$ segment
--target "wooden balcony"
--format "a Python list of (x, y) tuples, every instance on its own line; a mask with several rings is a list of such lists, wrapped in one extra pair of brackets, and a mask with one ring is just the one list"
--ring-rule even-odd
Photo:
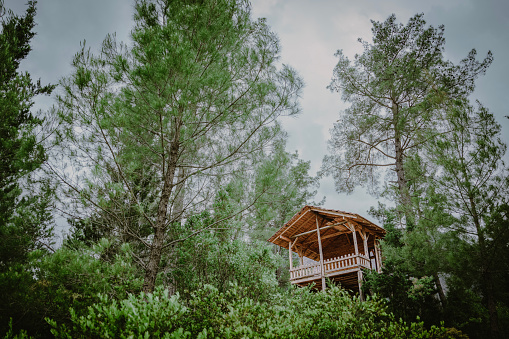
[[(325, 277), (330, 278), (342, 275), (346, 275), (350, 273), (359, 271), (364, 268), (367, 269), (371, 269), (370, 260), (362, 254), (354, 255), (356, 254), (350, 254), (324, 260), (324, 273)], [(290, 269), (290, 281), (294, 284), (305, 284), (320, 279), (321, 281), (321, 269), (320, 262), (301, 266)]]

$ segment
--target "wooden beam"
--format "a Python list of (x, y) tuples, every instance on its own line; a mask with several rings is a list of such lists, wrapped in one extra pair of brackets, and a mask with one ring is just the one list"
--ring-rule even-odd
[(365, 230), (364, 232), (364, 227), (360, 227), (362, 228), (359, 228), (359, 234), (363, 240), (365, 239), (366, 235)]
[(334, 224), (325, 226), (320, 228), (317, 228), (317, 229), (305, 232), (295, 235), (291, 236), (291, 238), (296, 238), (305, 235), (310, 234), (316, 232), (317, 232), (318, 229), (321, 230), (323, 230), (341, 225), (343, 225), (348, 222), (346, 221), (343, 222)]
[(347, 236), (346, 238), (348, 242), (349, 245), (351, 245), (351, 243), (349, 237)]
[(350, 223), (360, 229), (363, 227), (357, 222), (353, 220), (350, 220)]
[(368, 250), (367, 241), (369, 237), (369, 236), (368, 232), (367, 234), (364, 227), (363, 225), (361, 229), (359, 229), (359, 233), (363, 241), (363, 249), (364, 255), (368, 257), (369, 258)]
[(321, 276), (322, 284), (322, 291), (325, 291), (326, 286), (325, 285), (325, 274), (324, 270), (323, 257), (322, 244), (320, 236), (320, 228), (318, 218), (318, 214), (315, 214), (316, 222), (317, 233), (318, 239), (319, 250), (320, 258)]
[[(331, 234), (324, 236), (321, 237), (322, 241), (323, 240), (333, 237), (339, 236), (346, 233), (344, 232), (336, 232), (338, 233)], [(304, 245), (317, 242), (318, 240), (319, 239), (315, 239), (313, 240), (309, 240), (305, 242), (301, 243), (301, 245)]]
[(309, 252), (313, 254), (317, 257), (319, 257), (319, 253), (316, 252), (308, 248), (304, 248), (306, 249), (303, 249), (303, 255), (306, 256), (306, 252)]
[[(360, 224), (357, 222), (353, 220), (350, 220), (349, 222), (358, 229), (363, 229), (365, 230), (366, 228), (365, 226)], [(380, 232), (378, 232), (375, 230), (370, 229), (367, 231), (365, 231), (366, 233), (367, 234), (371, 233), (375, 235), (378, 234), (380, 234)], [(372, 223), (368, 221), (369, 224), (373, 224)]]
[(346, 214), (330, 211), (326, 211), (319, 209), (311, 209), (312, 211), (326, 214), (330, 214), (332, 215), (346, 217), (350, 218), (354, 218), (356, 219), (357, 217), (353, 215)]
[(351, 222), (347, 222), (344, 226), (353, 233), (355, 231), (355, 227)]
[(285, 241), (290, 242), (292, 241), (288, 238), (284, 236), (281, 235), (278, 237)]
[(291, 238), (296, 238), (304, 235), (311, 234), (315, 232), (317, 232), (317, 231), (315, 228), (314, 230), (308, 231), (295, 235), (291, 236)]
[(341, 222), (343, 223), (340, 223), (340, 225), (334, 225), (334, 228), (339, 231), (342, 232), (350, 230), (345, 226), (345, 222)]
[(291, 223), (293, 224), (288, 225), (288, 227), (282, 232), (280, 236), (285, 233), (289, 228), (290, 230), (290, 227), (303, 217), (306, 213), (310, 211), (309, 209), (307, 210), (293, 222)]

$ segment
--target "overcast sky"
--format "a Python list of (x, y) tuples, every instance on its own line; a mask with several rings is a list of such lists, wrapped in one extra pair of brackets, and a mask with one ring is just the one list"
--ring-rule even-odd
[[(266, 17), (268, 23), (279, 36), (282, 47), (282, 62), (290, 65), (298, 71), (306, 83), (301, 100), (302, 112), (298, 118), (284, 119), (283, 123), (290, 136), (287, 150), (291, 152), (297, 150), (301, 158), (311, 162), (313, 175), (317, 172), (326, 153), (330, 130), (347, 104), (342, 102), (338, 93), (330, 93), (326, 88), (330, 81), (337, 59), (332, 55), (340, 48), (351, 58), (362, 49), (356, 38), (371, 40), (371, 20), (383, 21), (394, 12), (398, 21), (405, 23), (416, 13), (424, 13), (427, 23), (436, 27), (444, 23), (446, 40), (445, 53), (446, 58), (456, 63), (466, 56), (473, 47), (477, 49), (479, 58), (484, 58), (490, 49), (494, 55), (494, 61), (486, 75), (477, 81), (477, 88), (472, 99), (478, 99), (494, 113), (503, 127), (503, 140), (509, 143), (509, 120), (502, 117), (509, 114), (506, 103), (509, 89), (509, 0), (388, 0), (331, 1), (327, 0), (253, 0), (252, 5), (254, 17)], [(129, 33), (132, 26), (133, 0), (40, 0), (38, 6), (36, 36), (33, 41), (33, 51), (21, 67), (44, 82), (57, 83), (60, 78), (69, 74), (72, 57), (79, 50), (81, 41), (86, 40), (88, 46), (97, 49), (107, 33), (116, 33), (120, 40), (128, 41)], [(324, 178), (316, 200), (326, 197), (325, 207), (363, 214), (378, 201), (360, 190), (349, 196), (335, 193), (333, 179)], [(6, 0), (4, 5), (18, 13), (23, 13), (25, 0)], [(43, 100), (39, 105), (43, 107), (51, 104), (51, 100)]]

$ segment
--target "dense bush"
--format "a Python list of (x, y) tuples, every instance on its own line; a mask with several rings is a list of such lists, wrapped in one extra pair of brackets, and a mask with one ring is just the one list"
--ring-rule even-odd
[(443, 318), (443, 313), (440, 307), (438, 299), (435, 297), (436, 291), (432, 278), (426, 276), (419, 278), (414, 277), (407, 271), (401, 268), (401, 266), (391, 261), (387, 260), (384, 266), (381, 275), (375, 271), (365, 271), (364, 276), (363, 289), (366, 294), (374, 293), (388, 300), (387, 306), (389, 312), (393, 313), (396, 318), (401, 318), (405, 321), (413, 321), (418, 317), (424, 321), (428, 326), (432, 324), (438, 325)]
[(58, 338), (275, 338), (459, 338), (463, 335), (450, 329), (436, 327), (426, 330), (422, 323), (405, 323), (401, 320), (397, 321), (387, 311), (383, 301), (375, 297), (363, 302), (338, 287), (333, 287), (324, 292), (315, 293), (307, 289), (293, 289), (288, 293), (274, 295), (270, 302), (260, 302), (244, 296), (245, 292), (235, 285), (223, 294), (216, 288), (206, 284), (186, 301), (180, 299), (178, 295), (170, 296), (166, 290), (160, 287), (152, 294), (131, 295), (125, 300), (118, 302), (104, 295), (82, 315), (71, 309), (72, 325), (68, 326), (49, 320), (53, 328), (52, 333)]
[[(109, 300), (122, 300), (127, 298), (129, 294), (138, 294), (141, 289), (142, 281), (135, 266), (132, 262), (129, 245), (123, 245), (118, 252), (105, 258), (105, 253), (109, 251), (112, 245), (110, 241), (103, 239), (93, 247), (82, 246), (71, 248), (65, 245), (49, 256), (37, 251), (31, 253), (29, 264), (20, 267), (19, 271), (8, 275), (11, 284), (18, 283), (16, 293), (12, 298), (16, 303), (11, 303), (10, 316), (12, 320), (12, 326), (10, 332), (18, 333), (23, 328), (29, 335), (50, 336), (49, 327), (44, 318), (49, 316), (60, 323), (69, 322), (69, 307), (80, 313), (86, 312), (88, 307), (103, 300), (98, 298), (98, 294), (108, 295)], [(7, 326), (9, 318), (1, 325)]]

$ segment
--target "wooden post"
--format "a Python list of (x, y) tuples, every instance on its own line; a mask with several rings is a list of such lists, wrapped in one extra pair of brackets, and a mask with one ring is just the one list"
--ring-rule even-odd
[(377, 239), (375, 235), (374, 240), (374, 244), (373, 248), (375, 259), (375, 264), (376, 262), (375, 268), (378, 273), (379, 271), (379, 265), (377, 249)]
[(315, 218), (316, 216), (316, 222), (318, 241), (319, 248), (320, 262), (321, 273), (322, 287), (322, 291), (325, 291), (326, 288), (325, 283), (325, 275), (323, 261), (323, 255), (321, 239), (320, 230), (318, 219), (318, 215), (316, 213)]
[(370, 257), (368, 251), (368, 247), (367, 242), (369, 237), (369, 233), (368, 235), (363, 229), (363, 242), (364, 254), (367, 258), (369, 262), (370, 268), (372, 268), (371, 265)]
[(364, 251), (364, 255), (369, 258), (368, 247), (367, 242), (369, 235), (369, 234), (364, 233), (363, 243)]
[(293, 242), (289, 241), (289, 248), (288, 246), (289, 252), (289, 258), (290, 270), (294, 269), (293, 268), (292, 251), (292, 243)]
[(355, 226), (352, 226), (352, 232), (354, 245), (355, 255), (358, 256), (359, 252), (358, 250), (358, 246), (356, 234)]
[(365, 301), (364, 296), (362, 289), (362, 286), (363, 274), (362, 270), (360, 270), (357, 272), (358, 278), (359, 294), (361, 301)]
[[(363, 276), (362, 267), (358, 272), (359, 291), (360, 295), (361, 301), (365, 301), (364, 296), (362, 289), (362, 284)], [(367, 258), (368, 258), (371, 268), (371, 263), (369, 259), (369, 256), (367, 243), (368, 237), (369, 235), (365, 233), (364, 229), (363, 231), (363, 243), (364, 253)]]
[(381, 258), (378, 246), (377, 238), (375, 238), (374, 241), (375, 256), (377, 264), (377, 272), (380, 273), (381, 273)]
[(351, 225), (351, 227), (353, 238), (355, 254), (355, 262), (358, 266), (359, 270), (357, 271), (358, 285), (359, 289), (359, 293), (361, 301), (364, 301), (364, 297), (362, 291), (362, 277), (363, 279), (362, 271), (359, 266), (360, 265), (359, 256), (358, 244), (357, 240), (356, 233), (355, 225)]

